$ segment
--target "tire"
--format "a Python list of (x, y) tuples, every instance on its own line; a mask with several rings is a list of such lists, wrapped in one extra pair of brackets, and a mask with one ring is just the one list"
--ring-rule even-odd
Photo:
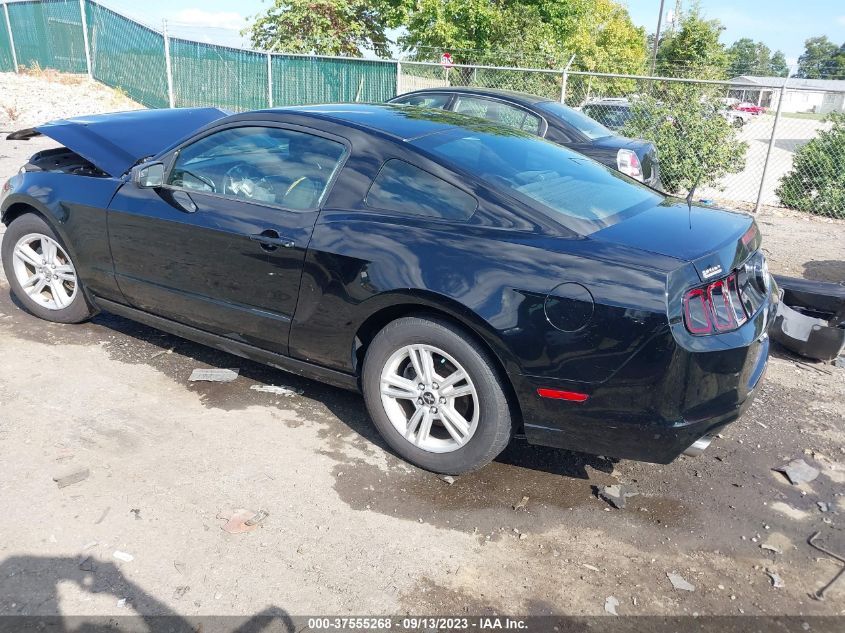
[[(374, 338), (366, 352), (362, 377), (362, 387), (368, 410), (379, 432), (392, 449), (410, 463), (433, 472), (455, 475), (477, 470), (490, 462), (507, 446), (512, 434), (512, 419), (510, 405), (492, 358), (466, 331), (436, 317), (405, 317), (389, 323)], [(426, 380), (426, 366), (433, 369), (432, 379)]]
[[(62, 240), (42, 218), (33, 213), (26, 213), (13, 220), (7, 228), (2, 241), (2, 262), (5, 274), (13, 293), (27, 311), (45, 320), (61, 323), (78, 323), (89, 319), (94, 313), (86, 298), (74, 265)], [(36, 280), (28, 284), (28, 280)]]

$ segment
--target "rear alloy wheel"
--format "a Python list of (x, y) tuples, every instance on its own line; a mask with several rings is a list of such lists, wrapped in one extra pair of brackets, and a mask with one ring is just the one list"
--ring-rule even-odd
[(3, 237), (2, 257), (5, 274), (15, 295), (30, 312), (46, 320), (68, 323), (83, 321), (91, 316), (92, 312), (83, 294), (74, 264), (55, 232), (39, 217), (33, 214), (25, 214), (14, 220), (9, 226)]
[(442, 473), (457, 474), (477, 469), (489, 462), (506, 446), (511, 434), (511, 419), (509, 405), (489, 354), (468, 335), (449, 323), (436, 319), (408, 317), (392, 322), (377, 335), (367, 351), (362, 382), (369, 411), (382, 436), (403, 458), (426, 469)]

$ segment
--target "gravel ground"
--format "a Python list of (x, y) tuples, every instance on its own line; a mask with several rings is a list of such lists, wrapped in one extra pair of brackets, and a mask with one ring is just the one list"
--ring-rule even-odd
[[(726, 429), (701, 458), (681, 458), (667, 466), (618, 461), (515, 443), (492, 465), (450, 483), (394, 458), (373, 430), (359, 396), (283, 373), (105, 314), (83, 325), (65, 326), (43, 322), (17, 308), (0, 273), (0, 508), (4, 508), (0, 544), (0, 614), (255, 614), (273, 607), (292, 613), (497, 613), (600, 615), (609, 596), (619, 600), (619, 615), (764, 614), (845, 615), (845, 580), (821, 602), (809, 596), (837, 573), (839, 564), (807, 546), (807, 538), (819, 529), (828, 548), (845, 553), (845, 369), (800, 361), (776, 350), (758, 399), (743, 418)], [(774, 270), (819, 277), (819, 255), (827, 262), (822, 276), (841, 274), (844, 225), (766, 212), (760, 220)], [(0, 144), (0, 182), (47, 140)], [(234, 508), (268, 511), (270, 516), (252, 532), (234, 535), (220, 529)], [(795, 487), (773, 468), (800, 457), (821, 471), (816, 480)], [(596, 485), (628, 483), (640, 493), (619, 511), (595, 496)], [(188, 383), (188, 375), (197, 367), (239, 367), (241, 375), (232, 383)], [(283, 397), (251, 388), (263, 385), (285, 385), (303, 393)], [(85, 469), (90, 472), (84, 480), (60, 489), (55, 479)], [(679, 573), (695, 591), (674, 589), (669, 574)], [(93, 109), (108, 109), (108, 98), (84, 103)], [(776, 589), (768, 570), (783, 581)]]
[(84, 76), (62, 74), (47, 70), (36, 73), (17, 75), (10, 73), (0, 73), (0, 132), (9, 132), (33, 126), (47, 121), (81, 115), (139, 109), (143, 107), (124, 95)]

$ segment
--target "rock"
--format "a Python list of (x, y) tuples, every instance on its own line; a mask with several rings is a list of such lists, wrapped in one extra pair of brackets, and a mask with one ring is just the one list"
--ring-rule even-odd
[(768, 542), (760, 544), (760, 548), (766, 550), (771, 551), (778, 554), (782, 554), (782, 550), (776, 546)]
[(780, 576), (776, 573), (767, 569), (766, 572), (770, 578), (773, 588), (782, 588), (785, 586), (783, 581)]
[(806, 463), (803, 459), (796, 459), (785, 465), (772, 470), (784, 473), (792, 485), (797, 485), (815, 480), (818, 476), (820, 471)]
[(820, 512), (824, 513), (828, 512), (830, 508), (828, 503), (823, 501), (818, 501), (817, 503), (818, 509), (819, 507)]
[(678, 574), (674, 572), (666, 574), (675, 589), (680, 590), (692, 592), (695, 591), (695, 586), (691, 584)]
[(620, 484), (616, 484), (611, 486), (603, 486), (598, 488), (598, 496), (617, 509), (624, 509), (626, 505), (626, 498), (639, 494)]
[(447, 475), (441, 475), (439, 478), (446, 483), (451, 486), (455, 483), (455, 479), (453, 476)]
[(606, 612), (615, 616), (618, 615), (616, 609), (620, 604), (617, 598), (613, 596), (606, 597), (604, 608)]

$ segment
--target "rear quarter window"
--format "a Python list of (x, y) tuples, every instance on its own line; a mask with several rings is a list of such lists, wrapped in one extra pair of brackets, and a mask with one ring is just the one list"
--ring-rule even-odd
[(463, 221), (472, 216), (478, 205), (474, 197), (440, 178), (418, 167), (399, 159), (392, 159), (385, 162), (368, 191), (365, 202), (369, 208), (388, 211), (402, 215), (421, 216), (454, 221)]

